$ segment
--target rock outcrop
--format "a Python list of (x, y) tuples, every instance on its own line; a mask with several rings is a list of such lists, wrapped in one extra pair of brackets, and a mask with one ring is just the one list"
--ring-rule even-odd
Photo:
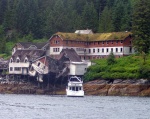
[[(148, 80), (141, 79), (139, 80), (125, 80), (117, 79), (112, 81), (102, 80), (97, 80), (84, 83), (84, 87), (85, 95), (105, 96), (150, 96), (150, 84)], [(50, 87), (48, 90), (47, 87), (43, 88), (36, 86), (32, 84), (0, 84), (0, 93), (3, 94), (7, 93), (10, 94), (38, 94), (57, 95), (66, 95), (65, 88), (65, 86), (56, 86), (55, 88), (51, 86)]]
[(113, 96), (150, 96), (150, 85), (149, 81), (144, 79), (136, 80), (125, 80), (117, 79), (110, 83), (107, 83), (110, 81), (102, 80), (97, 80), (85, 83), (84, 86), (85, 94), (88, 95), (96, 95)]

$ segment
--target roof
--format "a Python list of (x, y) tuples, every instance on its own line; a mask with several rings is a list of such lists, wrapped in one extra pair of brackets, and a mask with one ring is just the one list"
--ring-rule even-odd
[(0, 60), (0, 69), (7, 69), (8, 67), (8, 60)]
[(93, 31), (88, 29), (86, 30), (76, 30), (75, 33), (80, 34), (93, 34)]
[(132, 34), (131, 32), (119, 32), (103, 33), (88, 34), (84, 34), (68, 33), (59, 32), (53, 35), (58, 35), (60, 37), (64, 40), (80, 41), (102, 41), (117, 40), (123, 40), (129, 36), (133, 35)]
[(72, 62), (82, 62), (82, 61), (79, 56), (75, 51), (74, 49), (63, 49), (60, 54), (60, 58), (59, 59), (61, 59), (61, 57), (65, 56), (67, 58)]
[(58, 60), (57, 60), (45, 55), (45, 56), (40, 57), (33, 61), (33, 62), (37, 62), (36, 61), (41, 59), (44, 58), (45, 65), (48, 66), (49, 70), (49, 72), (59, 72), (58, 65), (57, 67), (58, 63)]
[(46, 51), (42, 50), (35, 50), (31, 49), (33, 50), (17, 50), (12, 56), (13, 60), (16, 60), (17, 57), (19, 57), (21, 62), (24, 62), (24, 59), (27, 57), (29, 61), (32, 61), (46, 54)]
[(36, 45), (37, 49), (42, 49), (45, 45), (46, 47), (47, 43), (37, 43), (25, 42), (19, 42), (19, 44), (20, 44), (25, 48), (29, 48), (29, 47), (34, 45), (35, 47)]

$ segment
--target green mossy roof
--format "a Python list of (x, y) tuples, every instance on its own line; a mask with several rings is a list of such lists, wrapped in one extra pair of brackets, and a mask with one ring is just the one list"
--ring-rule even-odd
[(117, 40), (123, 40), (127, 37), (133, 33), (129, 32), (120, 32), (104, 33), (88, 34), (84, 34), (68, 33), (59, 32), (54, 35), (58, 35), (64, 40), (68, 40), (83, 41), (102, 41)]

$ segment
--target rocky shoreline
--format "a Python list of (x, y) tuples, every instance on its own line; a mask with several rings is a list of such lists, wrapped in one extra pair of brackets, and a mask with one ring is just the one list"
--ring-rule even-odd
[(111, 82), (104, 80), (97, 80), (85, 83), (84, 86), (85, 94), (88, 95), (105, 96), (150, 96), (150, 85), (149, 81), (144, 79), (136, 80), (124, 80), (118, 79)]
[[(149, 81), (144, 79), (136, 80), (125, 80), (117, 79), (112, 81), (102, 80), (97, 80), (84, 83), (84, 87), (85, 95), (103, 96), (150, 96), (150, 85)], [(45, 95), (64, 95), (66, 94), (65, 90), (65, 86), (61, 86), (51, 87), (49, 89), (45, 88), (43, 88), (30, 84), (0, 84), (0, 93), (3, 94), (35, 94), (40, 95), (38, 94)]]

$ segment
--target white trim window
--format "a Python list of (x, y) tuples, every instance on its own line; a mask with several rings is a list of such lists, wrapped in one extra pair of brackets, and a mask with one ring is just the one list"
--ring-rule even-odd
[(13, 59), (11, 57), (10, 62), (11, 63), (13, 63)]
[(20, 63), (20, 59), (18, 57), (16, 60), (16, 63)]
[(123, 52), (123, 48), (120, 48), (120, 52)]

